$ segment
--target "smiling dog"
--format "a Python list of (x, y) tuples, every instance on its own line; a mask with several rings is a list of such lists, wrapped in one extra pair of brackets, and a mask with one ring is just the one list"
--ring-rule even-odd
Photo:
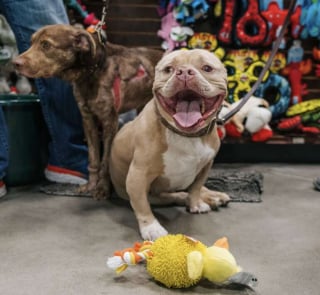
[(175, 51), (164, 56), (156, 66), (155, 79), (153, 86), (153, 98), (145, 107), (135, 120), (124, 126), (117, 134), (112, 145), (110, 163), (110, 174), (115, 190), (120, 197), (129, 199), (139, 224), (140, 232), (143, 239), (155, 239), (167, 233), (154, 216), (149, 203), (160, 204), (173, 204), (186, 205), (190, 213), (202, 213), (229, 203), (230, 197), (224, 193), (209, 190), (204, 185), (215, 156), (220, 148), (220, 143), (215, 122), (222, 103), (227, 94), (227, 73), (222, 63), (214, 54), (202, 49)]

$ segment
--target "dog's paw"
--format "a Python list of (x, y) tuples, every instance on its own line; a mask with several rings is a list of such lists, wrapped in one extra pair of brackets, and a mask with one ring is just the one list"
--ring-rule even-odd
[(103, 181), (98, 181), (98, 182), (95, 188), (93, 189), (92, 194), (93, 198), (96, 200), (102, 200), (106, 199), (110, 197), (110, 187), (108, 183), (109, 182)]
[(146, 226), (140, 226), (140, 231), (141, 235), (144, 240), (154, 240), (162, 236), (164, 236), (168, 234), (167, 230), (163, 227), (161, 226), (159, 222), (155, 219), (152, 223)]
[(199, 201), (198, 203), (189, 207), (188, 210), (191, 213), (206, 213), (210, 211), (211, 211), (211, 207), (206, 203), (202, 201)]
[(227, 206), (231, 199), (230, 198), (228, 194), (222, 192), (207, 190), (206, 191), (205, 193), (201, 193), (201, 197), (202, 201), (209, 205), (213, 210), (218, 208), (221, 207)]

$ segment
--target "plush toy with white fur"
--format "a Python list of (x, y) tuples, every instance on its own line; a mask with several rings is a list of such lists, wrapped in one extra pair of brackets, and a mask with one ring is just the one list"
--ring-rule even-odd
[[(267, 101), (262, 98), (251, 96), (249, 99), (242, 107), (235, 116), (236, 116), (236, 120), (231, 120), (225, 124), (224, 128), (225, 130), (226, 136), (238, 138), (243, 137), (244, 133), (249, 133), (252, 141), (257, 142), (262, 142), (266, 141), (273, 136), (273, 132), (269, 124), (273, 115), (269, 109), (269, 105)], [(228, 112), (236, 107), (241, 101), (238, 101), (234, 103), (223, 107), (219, 115), (220, 118), (224, 117)]]

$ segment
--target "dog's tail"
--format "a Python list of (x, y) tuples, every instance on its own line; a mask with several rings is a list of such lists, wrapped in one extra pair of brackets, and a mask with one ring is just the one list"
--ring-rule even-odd
[(152, 241), (145, 241), (142, 243), (135, 243), (133, 248), (127, 248), (123, 250), (115, 252), (113, 257), (109, 257), (106, 263), (108, 267), (116, 271), (117, 274), (119, 274), (125, 270), (129, 265), (136, 265), (146, 260), (151, 257), (153, 256), (152, 252), (150, 248), (153, 243)]

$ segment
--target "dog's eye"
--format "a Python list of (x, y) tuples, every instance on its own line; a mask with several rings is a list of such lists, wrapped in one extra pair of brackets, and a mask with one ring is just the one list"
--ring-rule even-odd
[(51, 47), (51, 44), (47, 41), (42, 41), (41, 44), (42, 49), (47, 50)]
[(208, 65), (204, 65), (202, 68), (203, 71), (208, 72), (212, 72), (213, 70), (213, 68), (212, 67)]
[(164, 73), (165, 73), (169, 74), (173, 72), (173, 68), (174, 67), (168, 66), (163, 69)]

